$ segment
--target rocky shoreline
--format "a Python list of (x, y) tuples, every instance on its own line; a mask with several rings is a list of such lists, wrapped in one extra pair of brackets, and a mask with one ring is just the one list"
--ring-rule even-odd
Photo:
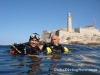
[(86, 43), (78, 41), (70, 41), (72, 42), (67, 43), (69, 42), (63, 43), (60, 44), (72, 44), (83, 45), (96, 46), (100, 46), (100, 42), (90, 42)]
[[(72, 44), (83, 45), (96, 46), (100, 46), (100, 42), (90, 42), (86, 43), (78, 41), (71, 41), (72, 42), (59, 43), (62, 44)], [(49, 43), (47, 42), (41, 41), (40, 40), (39, 45), (43, 45), (45, 43)]]

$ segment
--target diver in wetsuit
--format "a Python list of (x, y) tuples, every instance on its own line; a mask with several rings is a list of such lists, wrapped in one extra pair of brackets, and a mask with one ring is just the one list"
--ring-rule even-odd
[(24, 43), (20, 44), (13, 44), (11, 47), (12, 51), (11, 49), (10, 52), (12, 54), (23, 54), (21, 55), (28, 54), (39, 54), (40, 52), (40, 48), (38, 46), (40, 38), (40, 35), (36, 33), (33, 33), (30, 35), (29, 42)]
[(64, 47), (60, 44), (59, 43), (60, 40), (57, 35), (53, 35), (51, 38), (51, 42), (50, 43), (46, 43), (39, 48), (43, 49), (41, 50), (47, 54), (55, 54), (64, 53), (68, 53), (69, 49), (68, 51), (68, 48)]

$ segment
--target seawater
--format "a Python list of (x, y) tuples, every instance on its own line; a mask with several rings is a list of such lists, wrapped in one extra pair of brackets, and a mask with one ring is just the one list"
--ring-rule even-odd
[(63, 44), (63, 46), (65, 46), (69, 49), (69, 53), (67, 54), (61, 54), (55, 57), (49, 57), (48, 55), (46, 56), (33, 57), (29, 57), (24, 55), (12, 55), (9, 53), (10, 47), (9, 45), (0, 45), (0, 75), (100, 75), (100, 46), (94, 46), (78, 45), (67, 45)]

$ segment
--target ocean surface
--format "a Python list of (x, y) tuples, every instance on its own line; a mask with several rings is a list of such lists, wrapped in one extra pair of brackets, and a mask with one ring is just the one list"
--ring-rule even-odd
[(10, 47), (9, 45), (0, 45), (0, 75), (100, 75), (100, 46), (94, 46), (78, 45), (62, 45), (65, 46), (69, 49), (70, 52), (67, 54), (62, 54), (55, 57), (50, 56), (48, 55), (46, 56), (42, 55), (42, 54), (36, 57), (29, 57), (25, 55), (12, 55), (9, 53)]

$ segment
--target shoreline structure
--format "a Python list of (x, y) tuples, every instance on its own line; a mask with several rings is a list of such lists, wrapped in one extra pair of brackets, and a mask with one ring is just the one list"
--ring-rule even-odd
[(100, 45), (100, 33), (99, 29), (95, 28), (94, 25), (89, 25), (84, 28), (79, 27), (79, 28), (72, 29), (72, 18), (70, 12), (67, 14), (67, 27), (66, 28), (62, 28), (57, 30), (55, 30), (51, 32), (47, 30), (43, 31), (42, 35), (41, 36), (41, 41), (44, 42), (50, 42), (50, 39), (52, 35), (56, 35), (59, 36), (60, 40), (60, 43), (65, 44), (96, 44)]

